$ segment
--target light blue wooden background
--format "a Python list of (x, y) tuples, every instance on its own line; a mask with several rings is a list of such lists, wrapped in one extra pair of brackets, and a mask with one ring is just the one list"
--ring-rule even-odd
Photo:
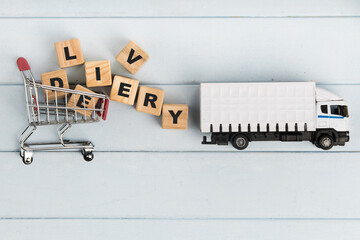
[[(84, 1), (0, 1), (0, 98), (2, 105), (0, 148), (0, 239), (240, 239), (360, 239), (360, 127), (359, 98), (360, 84), (360, 1), (356, 0), (282, 0), (170, 1)], [(40, 73), (58, 69), (53, 42), (79, 37), (86, 60), (111, 59), (113, 73), (131, 77), (115, 60), (115, 56), (129, 40), (134, 40), (149, 53), (150, 59), (135, 76), (141, 83), (165, 89), (165, 103), (184, 103), (190, 106), (189, 130), (183, 131), (162, 130), (160, 124), (160, 118), (135, 111), (134, 107), (111, 102), (108, 121), (96, 124), (74, 126), (68, 138), (92, 140), (96, 144), (95, 160), (90, 163), (83, 162), (81, 154), (72, 152), (36, 152), (32, 166), (24, 166), (19, 158), (17, 138), (26, 125), (25, 106), (22, 82), (15, 63), (17, 56), (27, 57), (37, 78)], [(313, 81), (345, 98), (349, 102), (351, 114), (351, 141), (344, 147), (337, 147), (327, 152), (320, 151), (309, 143), (253, 142), (245, 152), (236, 152), (229, 146), (201, 146), (198, 105), (199, 82), (225, 82), (229, 81)], [(82, 66), (66, 69), (71, 83), (85, 83), (84, 70)], [(56, 128), (46, 126), (34, 136), (34, 140), (56, 140)]]

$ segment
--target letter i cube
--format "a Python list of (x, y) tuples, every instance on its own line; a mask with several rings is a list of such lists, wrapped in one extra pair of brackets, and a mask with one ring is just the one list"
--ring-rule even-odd
[(86, 85), (87, 87), (91, 87), (110, 86), (112, 83), (111, 68), (109, 60), (105, 60), (103, 61), (96, 61), (86, 62), (85, 65)]
[(187, 129), (188, 125), (188, 105), (178, 104), (165, 104), (163, 105), (162, 114), (162, 128), (167, 129)]

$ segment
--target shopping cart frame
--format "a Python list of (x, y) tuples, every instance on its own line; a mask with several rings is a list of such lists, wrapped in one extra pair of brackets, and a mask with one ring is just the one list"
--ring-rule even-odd
[[(35, 81), (33, 74), (31, 73), (31, 69), (26, 59), (21, 57), (16, 61), (24, 81), (26, 104), (27, 109), (28, 125), (19, 137), (20, 149), (20, 155), (25, 165), (30, 165), (33, 161), (33, 151), (67, 150), (76, 149), (81, 150), (85, 160), (90, 161), (95, 157), (93, 156), (94, 146), (90, 141), (81, 141), (73, 142), (63, 139), (64, 134), (70, 129), (73, 124), (99, 122), (101, 119), (106, 120), (109, 103), (108, 97), (104, 94), (93, 93), (63, 88), (45, 85)], [(36, 130), (38, 126), (44, 126), (47, 125), (61, 125), (58, 130), (59, 142), (25, 143)], [(85, 99), (92, 99), (93, 105), (91, 108), (86, 106)], [(82, 106), (80, 107), (76, 103), (76, 96), (82, 97)], [(49, 100), (50, 91), (55, 94), (54, 100)], [(64, 94), (64, 99), (59, 99), (56, 95), (60, 93)], [(75, 106), (67, 106), (73, 100)], [(39, 101), (42, 95), (44, 99), (44, 102)], [(94, 103), (97, 98), (97, 104)], [(87, 116), (90, 111), (91, 115)], [(79, 99), (77, 103), (81, 101)]]

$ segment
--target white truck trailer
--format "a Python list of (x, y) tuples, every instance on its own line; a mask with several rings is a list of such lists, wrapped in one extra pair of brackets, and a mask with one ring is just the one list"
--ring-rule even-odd
[(235, 149), (241, 150), (245, 149), (251, 141), (310, 141), (321, 149), (327, 150), (336, 145), (345, 145), (349, 140), (349, 134), (348, 121), (349, 117), (347, 104), (341, 98), (326, 90), (316, 87), (314, 82), (260, 82), (256, 83), (204, 83), (200, 85), (200, 105), (201, 133), (211, 133), (211, 140), (207, 142), (207, 136), (203, 137), (203, 144), (210, 144), (227, 145), (230, 141)]

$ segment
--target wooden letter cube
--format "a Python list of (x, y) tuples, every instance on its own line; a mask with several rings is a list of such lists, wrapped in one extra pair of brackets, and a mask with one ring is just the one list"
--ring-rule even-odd
[(153, 88), (142, 86), (140, 86), (138, 96), (136, 108), (137, 111), (146, 113), (158, 116), (162, 115), (161, 114), (162, 107), (165, 93), (164, 90)]
[[(66, 71), (62, 69), (63, 70), (60, 70), (44, 73), (41, 74), (41, 78), (42, 84), (50, 86), (63, 88), (68, 89), (69, 89), (69, 85), (67, 76)], [(55, 99), (55, 91), (51, 90), (45, 90), (44, 88), (45, 99), (48, 99), (48, 101), (51, 101)], [(59, 98), (63, 98), (66, 94), (63, 92), (56, 91), (56, 96), (59, 100)]]
[(139, 83), (139, 81), (137, 80), (124, 77), (115, 75), (110, 95), (110, 100), (111, 100), (127, 104), (132, 105), (134, 104), (138, 87)]
[[(68, 107), (77, 108), (75, 111), (79, 113), (88, 117), (90, 117), (93, 112), (93, 110), (84, 110), (84, 106), (86, 108), (94, 109), (99, 99), (98, 98), (81, 95), (78, 94), (74, 94), (69, 97), (67, 105)], [(91, 93), (95, 93), (94, 92), (80, 85), (76, 85), (75, 90), (80, 91)]]
[(58, 63), (61, 69), (62, 68), (69, 67), (79, 65), (84, 63), (84, 61), (83, 54), (81, 49), (79, 40), (77, 39), (73, 39), (69, 40), (55, 43), (55, 48), (58, 60)]
[(188, 105), (176, 104), (165, 104), (163, 105), (162, 114), (162, 128), (167, 129), (187, 129), (188, 123)]
[(103, 61), (96, 61), (86, 62), (85, 65), (86, 85), (88, 87), (111, 86), (112, 82), (111, 69), (110, 62), (109, 60), (105, 60)]
[(135, 74), (147, 60), (150, 56), (143, 50), (134, 42), (130, 41), (120, 52), (116, 57), (116, 60), (126, 68), (131, 74)]

